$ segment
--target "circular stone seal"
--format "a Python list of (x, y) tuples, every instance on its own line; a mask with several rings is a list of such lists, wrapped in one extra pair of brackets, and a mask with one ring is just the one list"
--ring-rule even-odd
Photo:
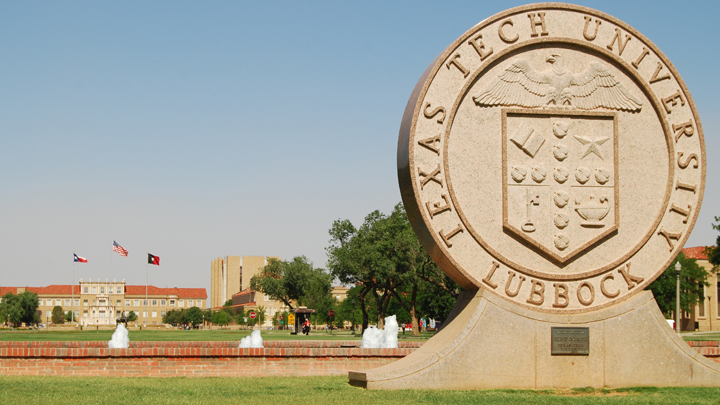
[(685, 243), (699, 213), (705, 178), (705, 149), (700, 121), (688, 89), (669, 60), (643, 35), (616, 18), (588, 8), (548, 2), (515, 8), (494, 16), (473, 27), (442, 52), (420, 79), (406, 107), (400, 132), (398, 156), (398, 173), (403, 200), (418, 237), (444, 272), (466, 289), (483, 288), (524, 306), (548, 312), (577, 313), (609, 306), (643, 289), (666, 269)]

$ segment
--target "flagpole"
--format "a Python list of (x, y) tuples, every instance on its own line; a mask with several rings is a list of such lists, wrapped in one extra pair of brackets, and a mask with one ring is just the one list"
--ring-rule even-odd
[(75, 250), (73, 250), (73, 260), (72, 273), (71, 294), (71, 325), (74, 321), (74, 272), (75, 254)]
[[(113, 317), (111, 309), (112, 309), (112, 285), (111, 283), (108, 299), (108, 304), (109, 308), (108, 309), (109, 315), (111, 318)], [(110, 275), (110, 279), (112, 278), (113, 262), (112, 258), (113, 256), (113, 251), (111, 248), (111, 260)], [(114, 236), (112, 237), (113, 243), (113, 245), (110, 245), (114, 247)]]
[[(145, 302), (146, 306), (145, 317), (145, 322), (146, 326), (148, 325), (147, 320), (149, 314), (148, 309), (148, 303), (149, 305), (148, 298), (148, 279), (149, 281), (148, 274), (149, 274), (148, 270), (149, 266), (148, 267), (148, 263), (146, 260), (146, 298)], [(146, 251), (147, 254), (149, 254), (149, 251)]]

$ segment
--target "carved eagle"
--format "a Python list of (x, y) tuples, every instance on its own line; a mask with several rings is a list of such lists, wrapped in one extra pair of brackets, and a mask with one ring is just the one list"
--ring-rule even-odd
[(499, 75), (498, 80), (473, 99), (477, 106), (516, 106), (529, 108), (552, 105), (561, 106), (567, 105), (584, 110), (590, 110), (601, 107), (632, 112), (641, 111), (642, 103), (625, 89), (608, 70), (598, 63), (592, 63), (586, 71), (577, 75), (565, 69), (561, 55), (552, 54), (545, 59), (551, 65), (551, 69), (539, 72), (530, 67), (524, 59), (516, 62)]

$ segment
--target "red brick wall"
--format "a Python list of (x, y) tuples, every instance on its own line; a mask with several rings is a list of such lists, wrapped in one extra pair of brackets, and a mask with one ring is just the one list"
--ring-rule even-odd
[(409, 347), (394, 349), (362, 349), (355, 347), (340, 347), (354, 345), (359, 342), (323, 342), (282, 341), (278, 342), (265, 342), (266, 347), (262, 349), (238, 349), (238, 342), (133, 342), (135, 346), (127, 349), (107, 349), (107, 342), (0, 342), (0, 375), (65, 375), (88, 376), (224, 376), (327, 375), (346, 375), (349, 369), (358, 370), (373, 368), (390, 363), (411, 353), (420, 343), (402, 344)]

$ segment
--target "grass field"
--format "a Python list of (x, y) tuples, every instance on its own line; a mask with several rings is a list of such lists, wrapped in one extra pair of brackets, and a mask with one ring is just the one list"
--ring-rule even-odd
[[(250, 330), (182, 330), (174, 329), (152, 330), (129, 330), (130, 341), (237, 341), (250, 334)], [(0, 341), (109, 341), (114, 330), (87, 330), (78, 331), (72, 330), (62, 331), (44, 330), (31, 330), (0, 331)], [(262, 331), (263, 340), (361, 340), (361, 335), (354, 336), (349, 332), (336, 332), (332, 335), (323, 331), (311, 332), (309, 336), (301, 335), (290, 335), (290, 331)], [(400, 340), (425, 340), (432, 336), (432, 333), (422, 333), (420, 338), (412, 337), (409, 333), (404, 336), (400, 335)]]
[(423, 403), (452, 404), (456, 403), (501, 404), (717, 404), (720, 397), (720, 388), (661, 388), (647, 387), (612, 390), (583, 389), (564, 391), (494, 390), (472, 391), (431, 391), (415, 390), (393, 391), (370, 391), (349, 386), (346, 377), (285, 377), (263, 378), (170, 378), (166, 379), (148, 378), (86, 378), (64, 377), (0, 377), (0, 390), (4, 403), (20, 404), (29, 403), (64, 404), (216, 404), (237, 403), (270, 404), (312, 403), (357, 404), (412, 404)]

